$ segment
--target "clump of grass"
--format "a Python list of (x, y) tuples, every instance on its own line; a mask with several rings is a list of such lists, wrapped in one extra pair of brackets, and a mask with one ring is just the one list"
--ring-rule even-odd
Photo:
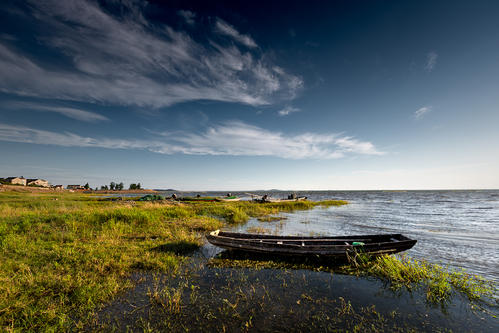
[(493, 297), (496, 291), (494, 283), (479, 276), (467, 273), (463, 270), (456, 270), (443, 267), (437, 264), (433, 264), (423, 260), (416, 260), (404, 255), (399, 256), (389, 255), (377, 257), (373, 262), (363, 262), (356, 268), (362, 273), (376, 276), (389, 281), (394, 288), (406, 287), (411, 290), (415, 285), (422, 286), (425, 290), (427, 300), (432, 303), (440, 303), (448, 301), (454, 291), (459, 292), (464, 295), (471, 301), (481, 300)]
[(176, 287), (170, 287), (166, 286), (158, 290), (158, 287), (156, 285), (154, 290), (148, 292), (148, 296), (152, 302), (159, 305), (166, 310), (170, 314), (176, 315), (180, 314), (183, 306), (182, 303), (182, 297), (184, 290), (187, 286), (183, 284)]
[(271, 215), (275, 215), (281, 212), (291, 212), (299, 210), (307, 210), (318, 206), (325, 207), (344, 205), (348, 202), (340, 200), (327, 200), (318, 202), (308, 201), (269, 203), (258, 203), (246, 201), (232, 202), (192, 202), (186, 203), (186, 206), (192, 207), (196, 214), (212, 217), (220, 218), (230, 224), (238, 224), (246, 222), (252, 217), (263, 219), (272, 219)]
[(287, 219), (286, 217), (282, 216), (264, 216), (262, 217), (257, 217), (258, 221), (263, 222), (270, 222), (281, 221)]
[(271, 230), (263, 227), (257, 226), (253, 226), (255, 227), (250, 227), (245, 230), (249, 233), (262, 234), (269, 234)]

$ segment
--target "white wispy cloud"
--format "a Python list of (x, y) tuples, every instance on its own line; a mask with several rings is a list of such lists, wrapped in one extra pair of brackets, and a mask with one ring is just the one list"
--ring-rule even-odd
[[(144, 18), (136, 2), (130, 2), (131, 10), (123, 10), (119, 17), (112, 16), (100, 8), (97, 3), (83, 0), (58, 1), (54, 0), (40, 1), (30, 0), (31, 20), (45, 27), (36, 37), (40, 44), (50, 52), (59, 53), (65, 65), (58, 67), (15, 47), (15, 42), (0, 42), (0, 71), (3, 77), (0, 81), (0, 92), (21, 95), (89, 102), (147, 107), (162, 107), (181, 102), (206, 99), (210, 100), (242, 103), (256, 106), (294, 98), (303, 85), (302, 79), (279, 68), (256, 44), (249, 36), (240, 34), (235, 28), (219, 20), (215, 22), (218, 33), (214, 33), (209, 43), (198, 42), (185, 32), (175, 30), (168, 26), (152, 26)], [(252, 48), (241, 48), (237, 45), (217, 42), (221, 34), (227, 35)]]
[(220, 33), (230, 37), (242, 44), (250, 48), (255, 48), (258, 46), (255, 42), (250, 36), (239, 33), (234, 27), (221, 19), (217, 19), (216, 22), (216, 30)]
[(425, 67), (424, 67), (427, 72), (432, 72), (435, 67), (437, 63), (438, 55), (436, 52), (432, 51), (430, 51), (427, 55), (426, 64), (425, 62)]
[(269, 156), (290, 159), (303, 159), (307, 158), (324, 159), (340, 158), (348, 154), (383, 155), (371, 142), (361, 141), (351, 137), (334, 134), (320, 134), (306, 133), (292, 136), (277, 132), (270, 131), (262, 128), (237, 121), (232, 121), (208, 128), (201, 134), (182, 132), (170, 132), (160, 133), (161, 140), (126, 140), (110, 138), (99, 138), (85, 137), (69, 132), (58, 133), (49, 131), (0, 123), (0, 140), (4, 141), (53, 145), (71, 147), (91, 147), (113, 149), (139, 149), (164, 154), (211, 155), (246, 156)]
[(46, 105), (34, 103), (26, 102), (11, 102), (9, 103), (4, 103), (3, 106), (10, 109), (27, 109), (37, 111), (48, 112), (52, 112), (57, 113), (70, 118), (87, 122), (106, 121), (110, 120), (106, 117), (97, 113), (76, 108), (71, 107), (55, 106)]
[[(16, 126), (0, 123), (0, 140), (3, 141), (39, 144), (55, 145), (60, 146), (70, 147), (74, 146), (79, 147), (96, 147), (114, 149), (122, 148), (120, 149), (133, 148), (134, 146), (132, 141), (126, 140), (97, 139), (88, 137), (84, 137), (68, 132), (59, 133), (21, 126)], [(140, 148), (140, 145), (135, 145), (135, 148)]]
[(292, 113), (298, 112), (301, 111), (299, 108), (288, 106), (289, 107), (285, 107), (285, 108), (278, 111), (278, 115), (282, 116), (286, 116)]
[(187, 10), (181, 10), (177, 11), (177, 13), (179, 16), (183, 17), (187, 24), (188, 23), (190, 25), (194, 25), (195, 23), (195, 19), (196, 15), (194, 12)]
[(418, 119), (422, 117), (433, 109), (432, 108), (431, 106), (424, 106), (414, 112), (414, 116), (417, 120)]

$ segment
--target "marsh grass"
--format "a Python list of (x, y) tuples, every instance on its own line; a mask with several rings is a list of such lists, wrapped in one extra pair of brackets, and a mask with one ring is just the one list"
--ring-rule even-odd
[(286, 217), (282, 216), (265, 216), (263, 217), (258, 217), (257, 220), (261, 222), (269, 222), (282, 221), (287, 219)]
[[(247, 202), (226, 203), (208, 202), (174, 203), (163, 201), (157, 202), (115, 201), (78, 193), (54, 193), (0, 192), (0, 328), (9, 331), (57, 331), (83, 327), (92, 317), (92, 313), (122, 290), (131, 287), (130, 273), (137, 270), (145, 270), (166, 272), (173, 271), (185, 260), (185, 255), (193, 251), (203, 243), (203, 233), (220, 228), (225, 224), (243, 223), (251, 217), (259, 217), (280, 212), (311, 208), (321, 203), (258, 204)], [(174, 303), (177, 294), (164, 295)], [(329, 201), (322, 204), (326, 206), (344, 203)]]
[(458, 270), (421, 260), (416, 260), (404, 255), (385, 255), (372, 260), (366, 257), (356, 260), (354, 265), (343, 267), (346, 272), (353, 268), (353, 272), (365, 275), (375, 276), (390, 282), (393, 289), (405, 288), (409, 290), (416, 288), (423, 288), (428, 302), (441, 304), (449, 301), (453, 293), (459, 293), (467, 297), (470, 302), (482, 301), (487, 302), (493, 298), (497, 291), (495, 284), (477, 275), (470, 274), (463, 270)]
[(249, 227), (245, 230), (249, 233), (260, 234), (271, 234), (271, 230), (270, 229), (259, 226), (255, 226), (253, 227)]
[(372, 257), (362, 254), (354, 254), (345, 261), (333, 261), (322, 258), (305, 258), (301, 259), (261, 255), (257, 256), (253, 255), (250, 257), (245, 253), (230, 251), (225, 251), (218, 257), (210, 260), (209, 265), (213, 267), (240, 267), (256, 269), (291, 269), (296, 270), (303, 269), (361, 276), (375, 277), (389, 283), (389, 289), (398, 290), (404, 289), (408, 291), (422, 290), (426, 296), (426, 301), (430, 304), (445, 306), (451, 299), (454, 294), (460, 294), (468, 299), (472, 307), (476, 306), (481, 309), (481, 305), (494, 305), (492, 300), (497, 295), (497, 289), (494, 283), (476, 275), (470, 274), (462, 270), (458, 270), (425, 261), (416, 260), (404, 255), (387, 255)]
[[(250, 331), (269, 332), (283, 331), (292, 332), (314, 331), (327, 332), (347, 331), (356, 332), (382, 332), (387, 331), (404, 332), (415, 328), (414, 323), (406, 324), (405, 317), (394, 311), (387, 313), (379, 312), (374, 305), (364, 307), (357, 304), (353, 304), (342, 296), (335, 295), (327, 277), (321, 275), (320, 281), (322, 286), (317, 289), (317, 275), (301, 274), (292, 274), (286, 269), (279, 269), (269, 275), (262, 271), (250, 269), (206, 269), (200, 266), (199, 270), (184, 267), (175, 272), (172, 276), (153, 279), (147, 295), (150, 305), (147, 310), (134, 316), (127, 324), (126, 329), (147, 328), (153, 331), (236, 332), (246, 332)], [(108, 327), (106, 322), (96, 324), (95, 328)], [(124, 331), (125, 327), (115, 325), (114, 330)], [(295, 288), (298, 284), (304, 288)]]

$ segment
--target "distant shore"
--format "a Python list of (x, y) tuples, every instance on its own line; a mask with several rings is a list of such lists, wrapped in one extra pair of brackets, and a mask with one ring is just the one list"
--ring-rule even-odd
[(128, 190), (117, 190), (119, 191), (113, 190), (92, 190), (88, 189), (90, 190), (77, 190), (77, 191), (85, 193), (102, 194), (121, 194), (119, 193), (128, 194), (133, 194), (154, 193), (158, 193), (158, 191), (150, 189), (146, 189)]
[(0, 191), (28, 192), (37, 193), (44, 192), (42, 193), (51, 192), (57, 193), (68, 192), (93, 193), (96, 194), (132, 194), (155, 193), (159, 192), (151, 189), (122, 190), (117, 191), (115, 190), (94, 190), (90, 189), (86, 190), (78, 190), (58, 189), (41, 187), (14, 185), (0, 184)]

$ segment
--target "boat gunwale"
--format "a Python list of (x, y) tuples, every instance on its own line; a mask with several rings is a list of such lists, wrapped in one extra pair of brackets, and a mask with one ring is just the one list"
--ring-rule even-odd
[(338, 236), (291, 236), (269, 235), (262, 234), (242, 233), (228, 232), (217, 230), (209, 233), (206, 237), (217, 237), (229, 239), (263, 239), (270, 240), (268, 239), (285, 240), (298, 240), (322, 240), (326, 241), (331, 240), (344, 240), (361, 239), (368, 240), (366, 239), (388, 238), (393, 238), (399, 241), (413, 240), (399, 233), (393, 234), (360, 235)]

